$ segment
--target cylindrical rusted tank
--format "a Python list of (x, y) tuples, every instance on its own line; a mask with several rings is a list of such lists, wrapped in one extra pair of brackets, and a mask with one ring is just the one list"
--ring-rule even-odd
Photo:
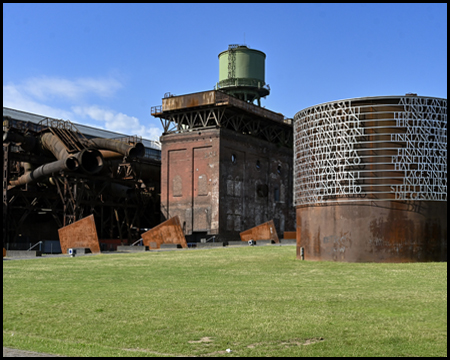
[(402, 96), (371, 97), (350, 99), (326, 103), (310, 107), (297, 113), (294, 118), (294, 193), (297, 222), (297, 257), (302, 246), (305, 252), (305, 260), (357, 261), (388, 262), (447, 261), (447, 99), (408, 95)]

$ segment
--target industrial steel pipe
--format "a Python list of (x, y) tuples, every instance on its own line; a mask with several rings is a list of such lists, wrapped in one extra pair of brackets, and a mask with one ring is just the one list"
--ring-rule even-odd
[(137, 143), (133, 146), (121, 141), (108, 139), (99, 138), (89, 139), (94, 145), (100, 149), (104, 149), (113, 151), (132, 158), (139, 157), (143, 157), (145, 153), (145, 146), (141, 143)]
[(39, 167), (34, 170), (27, 172), (16, 180), (11, 180), (10, 183), (13, 187), (22, 185), (27, 184), (42, 177), (50, 175), (53, 173), (58, 172), (62, 170), (72, 170), (77, 168), (78, 164), (74, 158), (70, 157), (62, 160), (60, 160), (50, 163), (45, 164)]
[[(98, 172), (102, 169), (103, 165), (103, 158), (101, 154), (98, 150), (94, 149), (85, 149), (77, 153), (72, 155), (68, 153), (66, 148), (63, 142), (56, 136), (50, 133), (46, 133), (41, 136), (40, 141), (41, 148), (44, 152), (49, 151), (59, 160), (65, 160), (63, 159), (73, 158), (87, 174), (94, 174)], [(71, 168), (67, 168), (70, 170), (75, 170)]]
[(63, 142), (56, 136), (50, 133), (46, 133), (40, 136), (40, 145), (42, 152), (51, 152), (59, 161), (70, 156)]
[(79, 164), (83, 171), (89, 174), (95, 174), (99, 172), (103, 167), (104, 163), (102, 155), (99, 150), (93, 149), (85, 149), (80, 152), (75, 154), (74, 157)]

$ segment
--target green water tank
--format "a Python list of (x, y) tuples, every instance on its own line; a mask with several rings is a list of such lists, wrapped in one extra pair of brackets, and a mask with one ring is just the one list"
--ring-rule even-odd
[(229, 45), (228, 50), (222, 52), (218, 55), (219, 59), (219, 81), (217, 84), (217, 89), (245, 101), (253, 103), (256, 99), (260, 107), (260, 98), (266, 96), (271, 92), (268, 86), (265, 82), (265, 61), (266, 55), (262, 51), (251, 49), (244, 45)]

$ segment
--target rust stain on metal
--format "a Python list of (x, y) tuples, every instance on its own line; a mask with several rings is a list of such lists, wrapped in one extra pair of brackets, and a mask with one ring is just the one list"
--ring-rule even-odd
[(58, 230), (60, 241), (61, 249), (63, 254), (66, 254), (69, 248), (89, 248), (92, 253), (100, 253), (100, 248), (93, 214), (89, 216), (84, 218), (71, 224), (59, 229)]
[(167, 111), (199, 106), (210, 105), (215, 103), (215, 91), (209, 91), (205, 92), (194, 93), (180, 96), (173, 96), (163, 99), (162, 103), (162, 107), (163, 111)]
[(240, 237), (242, 241), (246, 241), (253, 240), (257, 241), (260, 240), (272, 240), (276, 243), (279, 243), (279, 239), (276, 230), (273, 220), (267, 222), (247, 230), (240, 233)]
[(377, 207), (372, 206), (350, 205), (301, 208), (297, 207), (297, 258), (299, 259), (299, 249), (303, 246), (305, 253), (305, 260), (359, 262), (404, 262), (447, 261), (447, 232), (446, 228), (447, 218), (446, 202), (430, 202), (426, 204), (418, 204), (416, 208), (409, 204), (403, 204), (393, 201)]
[(179, 217), (175, 216), (155, 227), (142, 234), (143, 243), (151, 249), (159, 249), (162, 244), (180, 244), (184, 248), (188, 248), (187, 243), (181, 227)]

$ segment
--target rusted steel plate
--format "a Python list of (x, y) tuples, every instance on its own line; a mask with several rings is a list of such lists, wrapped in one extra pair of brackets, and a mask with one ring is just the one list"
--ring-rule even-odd
[(67, 250), (70, 248), (89, 248), (92, 253), (100, 253), (100, 248), (93, 214), (89, 216), (84, 218), (69, 225), (59, 229), (58, 230), (60, 240), (61, 250), (63, 254), (67, 254)]
[(248, 230), (241, 232), (240, 235), (241, 240), (243, 241), (256, 240), (254, 241), (263, 240), (272, 240), (276, 243), (279, 243), (279, 239), (276, 230), (273, 220), (269, 220), (271, 221), (266, 222)]
[(188, 248), (187, 243), (181, 227), (179, 217), (175, 216), (142, 234), (142, 237), (144, 245), (149, 247), (149, 249), (159, 249), (161, 246), (161, 244), (180, 244), (184, 248)]
[(447, 261), (447, 202), (409, 203), (401, 203), (393, 201), (386, 201), (375, 206), (353, 205), (347, 205), (316, 207), (297, 207), (297, 256), (299, 260), (299, 248), (304, 247), (304, 260), (316, 260), (354, 262), (410, 262)]
[(3, 248), (3, 257), (7, 256), (6, 255), (6, 250), (7, 249)]
[(173, 96), (163, 99), (162, 103), (162, 107), (163, 111), (168, 111), (180, 109), (207, 105), (211, 105), (215, 103), (215, 90), (190, 94), (178, 96)]
[(296, 239), (296, 231), (285, 231), (283, 237), (283, 239)]

